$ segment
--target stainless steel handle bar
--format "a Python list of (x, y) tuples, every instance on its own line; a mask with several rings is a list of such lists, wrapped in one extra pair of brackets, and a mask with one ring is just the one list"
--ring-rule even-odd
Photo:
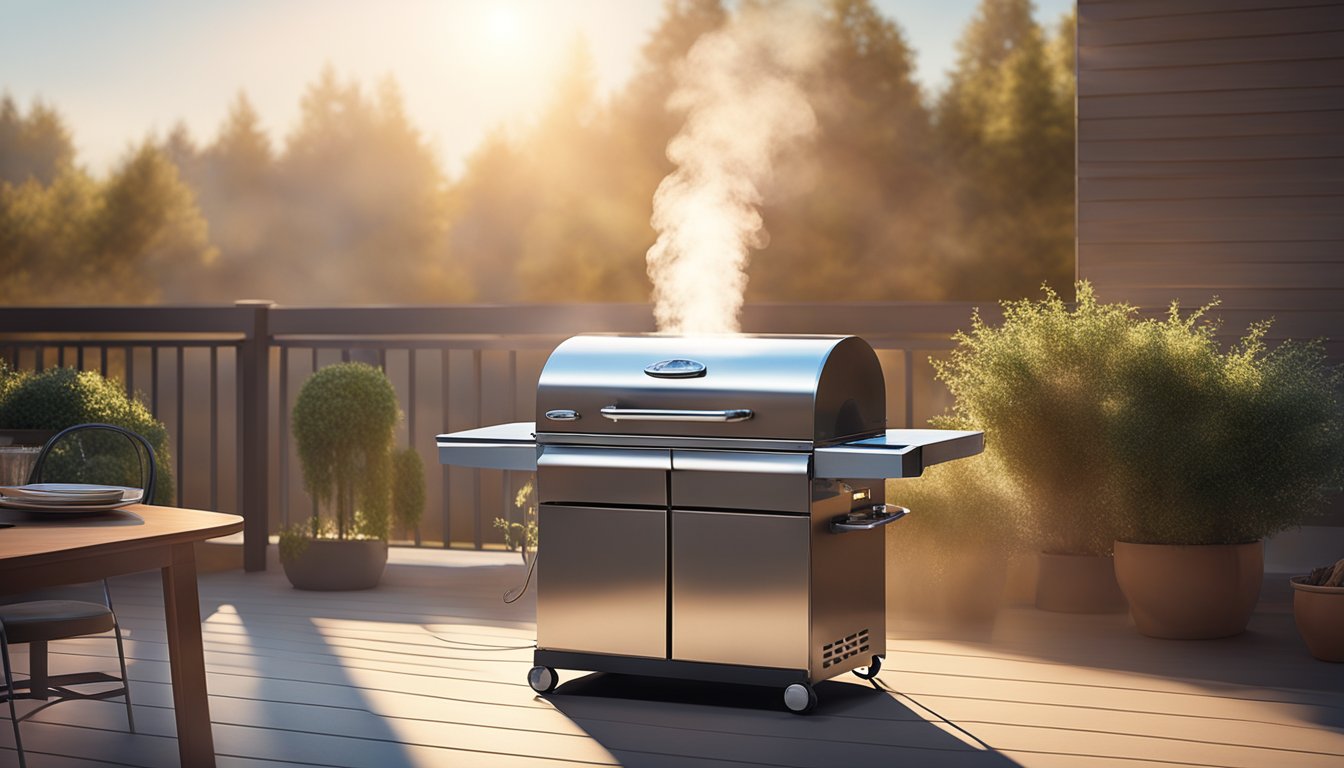
[(601, 409), (601, 415), (609, 420), (700, 422), (736, 422), (751, 419), (755, 413), (749, 409), (699, 410), (622, 408), (615, 406), (606, 406)]
[(830, 523), (830, 531), (837, 534), (842, 533), (872, 530), (892, 523), (908, 515), (910, 509), (892, 504), (875, 505), (865, 515), (857, 515), (853, 514), (837, 518)]

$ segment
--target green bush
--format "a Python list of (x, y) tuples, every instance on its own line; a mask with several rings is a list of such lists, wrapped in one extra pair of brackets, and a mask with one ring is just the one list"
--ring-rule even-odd
[[(121, 426), (142, 436), (153, 446), (157, 459), (157, 483), (153, 502), (161, 504), (171, 503), (174, 497), (174, 482), (167, 430), (138, 399), (127, 397), (122, 385), (93, 371), (81, 371), (71, 368), (54, 368), (38, 373), (0, 371), (0, 428), (15, 429), (59, 430), (76, 424), (96, 422)], [(78, 444), (63, 441), (48, 459), (47, 473), (66, 481), (127, 485), (140, 485), (139, 463), (133, 458), (124, 437), (110, 433), (90, 433), (79, 438)]]
[(888, 502), (909, 508), (911, 512), (907, 518), (894, 524), (895, 539), (913, 546), (926, 547), (949, 546), (1008, 554), (1018, 548), (1023, 537), (1024, 519), (1015, 491), (992, 448), (979, 455), (928, 467), (920, 478), (887, 481)]
[(414, 447), (407, 447), (392, 454), (392, 502), (393, 519), (405, 527), (414, 530), (420, 522), (425, 504), (424, 466), (421, 457)]
[(1114, 454), (1106, 436), (1122, 393), (1114, 373), (1125, 355), (1124, 340), (1135, 322), (1135, 309), (1125, 304), (1099, 304), (1089, 283), (1078, 284), (1076, 306), (1070, 309), (1057, 294), (1046, 288), (1044, 300), (1004, 302), (1004, 323), (990, 327), (976, 312), (970, 333), (960, 332), (953, 338), (958, 344), (947, 360), (933, 361), (937, 377), (946, 383), (956, 400), (952, 414), (934, 421), (940, 427), (983, 429), (989, 445), (1021, 493), (1021, 503), (1030, 514), (1036, 544), (1046, 553), (1109, 554), (1120, 529), (1121, 495), (1114, 472)]
[(1047, 552), (1106, 554), (1116, 539), (1148, 543), (1206, 544), (1252, 542), (1301, 522), (1316, 511), (1328, 490), (1344, 481), (1344, 412), (1341, 408), (1341, 372), (1328, 366), (1321, 344), (1287, 342), (1270, 351), (1263, 343), (1269, 323), (1260, 323), (1226, 353), (1217, 342), (1218, 325), (1206, 319), (1213, 304), (1182, 316), (1175, 303), (1165, 318), (1141, 319), (1132, 305), (1099, 303), (1089, 283), (1081, 282), (1073, 309), (1047, 289), (1044, 300), (1007, 302), (1003, 324), (992, 328), (975, 315), (971, 332), (956, 335), (957, 349), (935, 368), (957, 399), (953, 410), (938, 425), (980, 428), (1019, 488), (1033, 519), (1036, 542)]
[(1219, 326), (1204, 319), (1205, 309), (1182, 318), (1175, 304), (1166, 319), (1137, 323), (1131, 332), (1124, 366), (1114, 374), (1124, 398), (1117, 403), (1112, 432), (1117, 472), (1126, 501), (1120, 538), (1140, 543), (1233, 544), (1257, 541), (1300, 523), (1319, 510), (1328, 491), (1344, 482), (1344, 410), (1341, 406), (1341, 373), (1329, 365), (1322, 344), (1285, 342), (1270, 351), (1264, 342), (1270, 323), (1257, 323), (1231, 351), (1222, 352), (1215, 336)]

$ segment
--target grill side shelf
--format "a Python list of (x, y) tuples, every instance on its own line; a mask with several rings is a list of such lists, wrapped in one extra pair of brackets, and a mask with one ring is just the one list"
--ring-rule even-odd
[(439, 435), (436, 439), (441, 464), (466, 467), (507, 470), (536, 471), (538, 453), (534, 422), (516, 422)]
[(926, 466), (976, 455), (984, 450), (983, 432), (974, 431), (894, 429), (879, 437), (815, 449), (814, 468), (815, 477), (837, 479), (850, 478), (881, 479), (918, 477)]

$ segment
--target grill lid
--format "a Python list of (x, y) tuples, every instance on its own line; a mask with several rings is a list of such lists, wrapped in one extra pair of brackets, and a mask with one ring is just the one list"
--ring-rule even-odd
[(570, 338), (553, 351), (540, 376), (537, 393), (537, 435), (551, 433), (793, 440), (822, 445), (882, 434), (886, 424), (885, 385), (877, 357), (866, 341), (854, 336), (657, 336), (587, 335)]

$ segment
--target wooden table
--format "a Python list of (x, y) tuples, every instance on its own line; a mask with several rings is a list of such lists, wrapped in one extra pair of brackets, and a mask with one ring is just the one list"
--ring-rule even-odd
[(0, 594), (20, 593), (47, 587), (84, 582), (157, 568), (161, 570), (172, 686), (181, 766), (210, 768), (215, 764), (204, 662), (194, 543), (243, 530), (243, 518), (235, 515), (176, 508), (136, 505), (103, 515), (65, 518), (0, 509), (0, 522), (15, 523), (14, 528), (0, 528)]

